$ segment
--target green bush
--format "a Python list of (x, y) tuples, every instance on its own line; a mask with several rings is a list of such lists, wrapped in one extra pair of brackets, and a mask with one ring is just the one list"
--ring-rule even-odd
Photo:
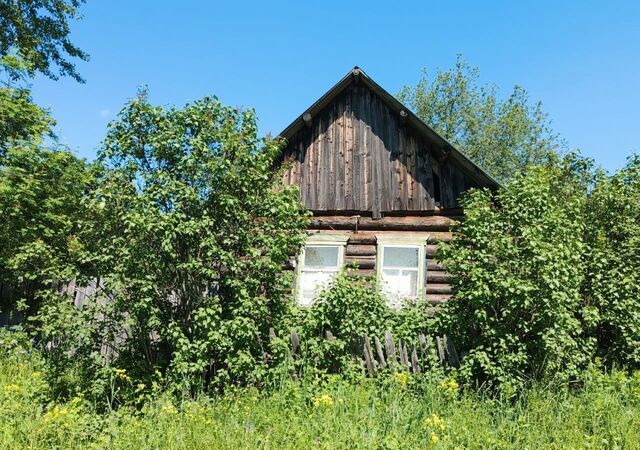
[(593, 330), (598, 341), (598, 353), (609, 366), (613, 364), (634, 369), (640, 369), (640, 155), (630, 159), (626, 167), (611, 177), (602, 177), (589, 197), (586, 218), (588, 225), (585, 236), (588, 249), (585, 255), (586, 274), (584, 292), (585, 299), (591, 306), (598, 318), (597, 325)]
[(255, 113), (225, 106), (214, 98), (205, 98), (180, 109), (151, 106), (144, 93), (130, 102), (111, 125), (96, 165), (96, 186), (85, 198), (88, 214), (79, 231), (84, 273), (101, 279), (100, 289), (77, 310), (69, 305), (69, 300), (51, 291), (38, 319), (39, 340), (56, 344), (47, 348), (50, 362), (57, 365), (59, 371), (81, 370), (81, 380), (97, 393), (107, 388), (115, 369), (125, 369), (128, 377), (149, 384), (156, 371), (178, 386), (210, 386), (215, 388), (235, 384), (258, 384), (278, 361), (269, 358), (269, 328), (279, 328), (290, 307), (291, 275), (281, 270), (291, 254), (297, 253), (304, 241), (307, 215), (302, 209), (297, 188), (282, 185), (281, 174), (272, 168), (282, 149), (282, 142), (258, 138)]
[[(401, 339), (411, 344), (416, 344), (419, 333), (429, 334), (431, 321), (427, 313), (427, 303), (423, 300), (419, 300), (414, 303), (406, 303), (402, 309), (392, 309), (388, 306), (384, 295), (374, 277), (361, 277), (354, 269), (348, 268), (339, 273), (325, 289), (320, 292), (316, 301), (310, 308), (299, 310), (292, 323), (292, 327), (301, 333), (301, 342), (303, 353), (302, 367), (328, 373), (342, 373), (361, 370), (352, 357), (363, 355), (363, 335), (367, 334), (370, 338), (377, 337), (382, 340), (386, 330), (390, 330), (396, 340)], [(327, 332), (331, 335), (333, 339), (327, 339)]]
[(564, 383), (578, 377), (592, 356), (593, 343), (584, 333), (584, 304), (581, 292), (585, 271), (583, 259), (585, 223), (584, 217), (585, 191), (559, 167), (533, 168), (527, 175), (517, 177), (494, 196), (486, 190), (473, 191), (464, 199), (465, 219), (455, 231), (453, 240), (440, 248), (439, 257), (452, 276), (455, 298), (445, 305), (438, 317), (440, 326), (466, 355), (462, 362), (462, 373), (467, 380), (499, 388), (504, 392), (515, 392), (535, 380)]

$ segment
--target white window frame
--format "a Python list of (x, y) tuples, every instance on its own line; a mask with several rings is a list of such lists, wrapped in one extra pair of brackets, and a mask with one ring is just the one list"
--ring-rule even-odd
[(320, 247), (338, 247), (338, 256), (337, 267), (335, 271), (336, 275), (341, 270), (344, 265), (345, 251), (347, 242), (350, 236), (347, 234), (310, 234), (307, 239), (298, 258), (298, 262), (296, 266), (296, 283), (295, 287), (298, 306), (304, 308), (310, 307), (315, 303), (315, 299), (308, 304), (303, 304), (302, 289), (302, 282), (303, 272), (326, 271), (321, 269), (311, 269), (305, 268), (305, 251), (307, 246)]
[(418, 248), (418, 256), (416, 296), (403, 299), (398, 299), (387, 297), (387, 304), (391, 307), (396, 309), (402, 306), (403, 300), (418, 300), (424, 297), (426, 289), (426, 279), (425, 275), (426, 269), (426, 247), (429, 236), (410, 236), (399, 234), (395, 235), (376, 235), (377, 244), (376, 265), (376, 269), (378, 279), (381, 284), (383, 283), (384, 257), (384, 249), (388, 247), (403, 248)]

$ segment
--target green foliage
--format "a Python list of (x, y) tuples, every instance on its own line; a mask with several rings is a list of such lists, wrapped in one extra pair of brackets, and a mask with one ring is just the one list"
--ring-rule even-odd
[(516, 400), (508, 402), (470, 391), (451, 393), (448, 384), (413, 376), (385, 378), (376, 382), (365, 380), (349, 383), (333, 378), (323, 383), (283, 383), (278, 390), (267, 394), (251, 389), (232, 390), (223, 396), (176, 398), (157, 391), (140, 407), (127, 406), (100, 414), (81, 396), (68, 401), (52, 398), (45, 381), (48, 374), (40, 361), (27, 353), (17, 354), (2, 346), (7, 333), (0, 332), (0, 448), (101, 448), (120, 449), (143, 448), (191, 449), (212, 448), (361, 448), (365, 449), (484, 448), (515, 449), (532, 448), (636, 448), (640, 438), (640, 374), (590, 372), (583, 389), (577, 393), (555, 392), (538, 385)]
[[(326, 288), (319, 294), (317, 299), (310, 308), (299, 310), (293, 321), (292, 327), (301, 333), (301, 344), (303, 351), (302, 369), (310, 371), (319, 371), (323, 373), (359, 373), (360, 369), (353, 359), (353, 355), (362, 355), (363, 335), (367, 334), (370, 338), (376, 337), (383, 339), (386, 330), (391, 331), (395, 339), (402, 339), (410, 343), (417, 343), (418, 333), (428, 334), (430, 322), (427, 312), (427, 303), (421, 300), (397, 310), (389, 308), (385, 298), (375, 278), (359, 276), (354, 270), (348, 268), (338, 274)], [(333, 337), (327, 340), (327, 331)]]
[(11, 148), (26, 145), (39, 145), (46, 134), (51, 135), (51, 128), (55, 123), (46, 111), (33, 103), (29, 91), (24, 89), (8, 88), (0, 88), (0, 116), (2, 120), (0, 124), (0, 165), (7, 156), (7, 151)]
[(85, 163), (67, 151), (50, 150), (39, 147), (18, 147), (9, 149), (5, 162), (0, 168), (0, 270), (1, 280), (10, 282), (19, 280), (47, 282), (69, 278), (74, 253), (78, 244), (76, 238), (78, 222), (82, 214), (80, 200), (90, 181)]
[(33, 77), (38, 72), (53, 79), (57, 79), (59, 75), (71, 77), (80, 82), (84, 81), (68, 58), (77, 58), (84, 61), (88, 60), (88, 55), (73, 44), (69, 38), (69, 19), (79, 19), (78, 9), (85, 0), (59, 0), (55, 1), (35, 0), (22, 1), (10, 0), (0, 0), (0, 57), (16, 56), (28, 63), (28, 74)]
[[(374, 278), (360, 277), (350, 268), (337, 274), (330, 284), (321, 292), (313, 305), (307, 309), (301, 309), (296, 320), (301, 337), (301, 343), (303, 351), (303, 368), (307, 370), (318, 370), (322, 372), (337, 373), (360, 370), (351, 355), (361, 355), (363, 334), (382, 337), (389, 322), (389, 310)], [(333, 339), (327, 339), (327, 331), (332, 335)]]
[(306, 214), (302, 211), (297, 188), (282, 186), (280, 173), (271, 169), (281, 150), (281, 142), (258, 138), (254, 113), (224, 106), (214, 98), (205, 98), (180, 109), (151, 106), (144, 92), (128, 104), (111, 125), (98, 161), (96, 186), (85, 201), (90, 215), (84, 222), (79, 237), (84, 246), (84, 264), (102, 280), (99, 293), (74, 314), (61, 299), (53, 297), (39, 316), (44, 339), (62, 343), (52, 351), (61, 365), (81, 363), (86, 372), (83, 379), (103, 388), (114, 368), (125, 369), (134, 379), (145, 380), (157, 370), (177, 384), (198, 385), (260, 384), (269, 368), (275, 365), (270, 355), (269, 328), (277, 328), (290, 307), (288, 296), (292, 278), (281, 270), (291, 254), (297, 253), (305, 239)]
[(77, 238), (79, 221), (84, 214), (81, 199), (92, 180), (85, 163), (67, 150), (45, 148), (42, 143), (43, 134), (49, 131), (52, 121), (46, 112), (30, 102), (27, 91), (0, 88), (0, 114), (6, 114), (7, 120), (0, 129), (0, 283), (15, 288), (14, 299), (6, 299), (0, 308), (4, 312), (16, 310), (18, 298), (24, 300), (27, 316), (35, 313), (39, 304), (38, 290), (55, 282), (71, 278), (76, 272), (76, 258), (80, 245)]
[(525, 89), (517, 85), (505, 100), (500, 100), (495, 85), (480, 85), (478, 69), (470, 65), (459, 55), (454, 67), (446, 71), (438, 71), (433, 79), (429, 78), (426, 71), (416, 86), (405, 86), (398, 95), (399, 100), (411, 107), (419, 117), (461, 150), (472, 160), (500, 181), (506, 181), (525, 168), (531, 165), (544, 163), (554, 156), (561, 146), (558, 136), (551, 130), (550, 121), (539, 102), (532, 104)]
[(586, 213), (586, 220), (589, 225), (586, 231), (586, 240), (589, 250), (585, 255), (586, 275), (585, 280), (584, 295), (598, 321), (594, 330), (598, 341), (598, 354), (609, 364), (615, 364), (636, 369), (640, 368), (640, 155), (629, 159), (627, 166), (611, 177), (601, 177), (590, 196)]
[(486, 190), (473, 191), (464, 199), (465, 219), (458, 227), (451, 242), (441, 247), (439, 257), (453, 276), (455, 299), (444, 306), (439, 318), (442, 327), (461, 350), (468, 353), (463, 360), (462, 372), (467, 378), (499, 388), (508, 393), (521, 389), (532, 380), (539, 379), (562, 383), (575, 379), (588, 362), (593, 350), (592, 341), (584, 335), (584, 319), (589, 316), (581, 294), (585, 271), (583, 260), (585, 223), (583, 213), (586, 197), (585, 192), (562, 167), (553, 166), (546, 168), (534, 168), (528, 174), (516, 177), (508, 186), (497, 193), (495, 198)]

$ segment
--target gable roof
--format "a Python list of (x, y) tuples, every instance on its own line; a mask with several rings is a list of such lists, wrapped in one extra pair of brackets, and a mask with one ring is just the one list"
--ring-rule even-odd
[(412, 111), (390, 94), (367, 75), (356, 65), (351, 71), (307, 109), (278, 135), (281, 137), (290, 140), (297, 132), (305, 126), (305, 122), (319, 113), (350, 85), (354, 83), (361, 83), (366, 86), (380, 98), (389, 108), (400, 116), (415, 130), (436, 144), (435, 149), (441, 158), (446, 158), (452, 161), (462, 169), (481, 186), (496, 189), (501, 187), (500, 183), (472, 161), (452, 144), (415, 115)]

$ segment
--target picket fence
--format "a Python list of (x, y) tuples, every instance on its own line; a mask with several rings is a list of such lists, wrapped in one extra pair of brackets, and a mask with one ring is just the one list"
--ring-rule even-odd
[[(372, 339), (367, 333), (363, 334), (361, 341), (361, 353), (352, 355), (369, 376), (374, 376), (378, 371), (386, 369), (405, 371), (416, 374), (428, 369), (435, 363), (447, 368), (458, 368), (460, 364), (460, 358), (451, 339), (446, 336), (437, 336), (433, 337), (422, 334), (418, 334), (418, 345), (410, 347), (404, 340), (400, 339), (396, 342), (391, 331), (387, 330), (384, 334), (383, 342), (375, 335)], [(301, 342), (299, 334), (293, 329), (290, 336), (291, 344), (291, 353), (294, 359), (301, 359)], [(328, 329), (325, 333), (325, 338), (330, 341), (334, 339), (333, 334)]]

